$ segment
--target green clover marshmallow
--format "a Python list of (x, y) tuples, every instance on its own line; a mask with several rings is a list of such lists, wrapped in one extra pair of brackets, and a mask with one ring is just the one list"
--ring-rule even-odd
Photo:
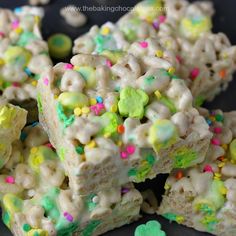
[(152, 220), (154, 221), (150, 221), (145, 224), (140, 225), (136, 228), (135, 232), (135, 236), (164, 236), (166, 235), (164, 231), (161, 230), (161, 226), (159, 222)]
[(120, 114), (125, 117), (129, 117), (142, 119), (142, 118), (144, 114), (144, 108), (147, 104), (149, 100), (149, 98), (148, 96), (143, 90), (139, 89), (135, 89), (131, 87), (126, 87), (121, 90), (120, 97), (120, 101), (118, 102), (118, 106)]

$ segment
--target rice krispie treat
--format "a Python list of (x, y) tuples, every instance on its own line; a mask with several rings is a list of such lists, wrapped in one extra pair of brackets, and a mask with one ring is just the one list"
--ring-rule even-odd
[(204, 111), (207, 122), (210, 124), (210, 129), (214, 134), (205, 162), (195, 167), (184, 170), (176, 170), (172, 172), (165, 185), (166, 192), (164, 196), (160, 207), (158, 213), (169, 219), (193, 228), (200, 231), (205, 231), (215, 235), (232, 236), (236, 234), (236, 230), (235, 211), (236, 207), (235, 203), (236, 189), (235, 191), (236, 175), (236, 153), (236, 111), (225, 113), (219, 110), (211, 112)]
[(48, 133), (51, 143), (55, 147), (68, 174), (70, 186), (75, 193), (82, 194), (87, 194), (94, 191), (129, 182), (141, 182), (148, 178), (153, 178), (159, 173), (168, 173), (174, 168), (184, 168), (194, 165), (203, 161), (211, 138), (207, 123), (204, 119), (192, 105), (192, 96), (184, 82), (173, 74), (171, 69), (165, 69), (165, 64), (160, 64), (160, 68), (153, 68), (146, 71), (139, 59), (130, 54), (120, 58), (115, 65), (103, 56), (80, 54), (71, 58), (71, 64), (60, 63), (52, 68), (45, 70), (38, 84), (38, 103), (41, 122)]
[(142, 198), (141, 194), (135, 189), (132, 184), (127, 184), (121, 187), (113, 187), (107, 190), (89, 194), (83, 197), (74, 194), (69, 187), (67, 177), (59, 159), (47, 138), (40, 125), (36, 123), (31, 126), (24, 129), (22, 133), (21, 141), (15, 145), (10, 159), (5, 168), (1, 170), (0, 179), (0, 198), (3, 211), (2, 213), (3, 221), (15, 236), (33, 236), (37, 235), (44, 236), (65, 236), (72, 235), (91, 236), (99, 235), (107, 231), (131, 222), (138, 219)]
[(47, 43), (42, 40), (41, 34), (39, 28), (41, 17), (43, 17), (43, 10), (39, 8), (23, 6), (15, 9), (15, 12), (5, 9), (0, 9), (0, 75), (0, 92), (4, 98), (5, 98), (10, 102), (21, 106), (30, 111), (30, 115), (29, 119), (33, 120), (37, 119), (36, 102), (35, 103), (36, 95), (36, 87), (38, 78), (43, 68), (49, 65), (52, 65), (51, 61), (48, 55), (48, 48)]
[[(175, 58), (172, 62), (178, 76), (184, 78), (194, 97), (197, 105), (201, 104), (205, 100), (212, 100), (216, 94), (227, 88), (228, 84), (232, 79), (232, 75), (236, 68), (236, 47), (231, 45), (227, 37), (222, 33), (215, 34), (211, 32), (211, 18), (214, 12), (213, 5), (209, 2), (196, 2), (191, 4), (184, 0), (167, 0), (163, 3), (159, 0), (147, 0), (141, 2), (134, 7), (134, 10), (124, 15), (115, 25), (109, 22), (99, 27), (93, 26), (88, 33), (76, 39), (74, 43), (73, 53), (88, 53), (104, 55), (109, 57), (112, 50), (113, 58), (117, 57), (124, 51), (131, 51), (128, 49), (132, 46), (131, 53), (145, 55), (144, 61), (162, 58), (166, 51), (174, 54)], [(147, 42), (150, 38), (162, 47), (157, 49)], [(133, 47), (134, 42), (139, 47)]]
[(13, 146), (14, 148), (13, 142), (19, 139), (20, 137), (21, 130), (24, 126), (26, 122), (26, 117), (27, 113), (25, 110), (7, 103), (3, 100), (0, 97), (0, 169), (6, 164), (10, 157), (12, 150)]

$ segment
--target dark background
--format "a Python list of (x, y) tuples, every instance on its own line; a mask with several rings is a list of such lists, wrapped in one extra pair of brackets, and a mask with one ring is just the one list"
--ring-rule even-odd
[[(99, 6), (103, 5), (110, 6), (134, 6), (139, 0), (61, 0), (52, 0), (50, 4), (44, 7), (46, 14), (42, 24), (44, 38), (47, 39), (52, 33), (64, 33), (68, 35), (73, 39), (77, 38), (80, 35), (88, 31), (91, 26), (95, 24), (101, 25), (107, 21), (111, 21), (114, 22), (118, 20), (121, 15), (125, 14), (125, 12), (114, 12), (114, 13), (106, 11), (102, 12), (85, 12), (89, 19), (87, 24), (80, 28), (75, 28), (71, 27), (65, 23), (64, 19), (60, 16), (59, 11), (62, 7), (70, 4), (74, 4), (77, 6)], [(214, 22), (214, 32), (224, 32), (231, 40), (232, 44), (236, 44), (236, 14), (235, 10), (236, 4), (236, 0), (212, 0), (216, 9), (216, 13), (213, 20)], [(146, 222), (151, 219), (157, 219), (162, 225), (163, 230), (166, 232), (167, 236), (207, 236), (208, 234), (195, 231), (179, 225), (175, 223), (170, 223), (161, 217), (155, 215), (149, 216), (145, 215), (141, 220), (135, 223), (128, 225), (107, 233), (103, 236), (130, 236), (134, 235), (134, 231), (137, 226)], [(230, 83), (228, 90), (222, 93), (211, 103), (205, 104), (206, 107), (212, 109), (219, 108), (225, 111), (229, 111), (235, 109), (236, 91), (236, 81)], [(144, 184), (137, 185), (138, 189), (143, 190), (148, 188), (152, 188), (160, 200), (160, 198), (163, 192), (163, 187), (166, 176), (160, 175), (154, 180), (145, 182)], [(0, 0), (0, 7), (13, 8), (27, 4), (27, 0)], [(0, 236), (9, 236), (11, 235), (4, 225), (0, 222)]]

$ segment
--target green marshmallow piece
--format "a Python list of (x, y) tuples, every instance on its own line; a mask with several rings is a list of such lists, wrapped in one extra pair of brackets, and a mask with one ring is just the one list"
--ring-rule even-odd
[(136, 228), (135, 232), (135, 236), (166, 236), (165, 232), (161, 230), (161, 226), (159, 222), (157, 221), (151, 220), (153, 221), (150, 221), (145, 224), (140, 225)]
[(17, 45), (23, 47), (25, 47), (27, 44), (36, 39), (38, 39), (38, 37), (33, 33), (29, 31), (24, 31), (26, 32), (23, 32), (20, 36), (19, 40), (17, 41)]
[(144, 114), (144, 108), (147, 104), (149, 100), (149, 98), (148, 96), (143, 90), (139, 89), (135, 89), (131, 87), (125, 87), (127, 88), (123, 88), (120, 93), (120, 99), (118, 103), (118, 106), (120, 114), (125, 117), (130, 117), (135, 118), (142, 119)]
[(92, 67), (86, 66), (82, 66), (77, 69), (76, 67), (75, 70), (80, 73), (83, 78), (86, 82), (86, 87), (89, 88), (94, 88), (92, 87), (96, 86), (96, 76), (95, 69)]
[(17, 46), (11, 46), (5, 51), (4, 55), (3, 59), (4, 59), (6, 63), (8, 63), (18, 65), (22, 67), (23, 68), (27, 66), (31, 58), (31, 53), (27, 50), (21, 47)]
[(88, 106), (89, 102), (88, 97), (82, 93), (78, 92), (64, 92), (59, 95), (58, 100), (63, 107), (67, 109), (73, 110), (78, 107)]
[(71, 38), (64, 34), (55, 34), (51, 36), (50, 36), (48, 40), (49, 53), (51, 57), (55, 58), (56, 59), (63, 59), (68, 56), (70, 55), (72, 47), (72, 42)]

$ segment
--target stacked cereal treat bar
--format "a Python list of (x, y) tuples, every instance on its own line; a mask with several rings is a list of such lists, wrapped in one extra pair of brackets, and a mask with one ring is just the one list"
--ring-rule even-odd
[(20, 138), (21, 130), (24, 126), (26, 122), (26, 118), (27, 112), (24, 110), (20, 108), (7, 103), (6, 102), (6, 101), (0, 98), (0, 170), (6, 164), (10, 157), (12, 150), (14, 147), (13, 143)]
[(36, 99), (36, 86), (39, 75), (46, 66), (51, 65), (51, 61), (48, 55), (48, 48), (47, 43), (43, 41), (40, 32), (39, 27), (43, 13), (42, 9), (38, 8), (28, 7), (16, 8), (14, 14), (12, 11), (5, 9), (0, 9), (0, 75), (0, 92), (4, 98), (5, 98), (10, 102), (21, 106), (30, 111), (29, 118), (30, 121), (37, 120)]
[(236, 194), (235, 184), (236, 182), (236, 168), (235, 164), (236, 158), (236, 111), (225, 113), (219, 110), (211, 112), (204, 111), (207, 121), (210, 125), (210, 129), (214, 134), (205, 162), (195, 167), (184, 170), (175, 170), (167, 180), (165, 186), (166, 192), (164, 196), (160, 207), (158, 213), (169, 219), (193, 228), (200, 231), (205, 231), (217, 235), (231, 236), (236, 234), (235, 208)]
[[(38, 100), (40, 116), (40, 120), (48, 134), (52, 145), (56, 148), (65, 169), (69, 177), (69, 185), (76, 194), (86, 195), (92, 192), (131, 182), (141, 182), (148, 178), (153, 178), (159, 173), (168, 173), (174, 168), (184, 168), (194, 165), (203, 161), (210, 142), (211, 134), (208, 130), (208, 126), (205, 120), (192, 105), (192, 96), (184, 81), (175, 76), (171, 70), (143, 67), (139, 59), (130, 54), (122, 57), (113, 66), (105, 57), (93, 55), (80, 54), (71, 58), (71, 64), (60, 63), (44, 72), (41, 77), (38, 84)], [(159, 67), (163, 67), (161, 63)]]
[(95, 193), (82, 197), (74, 194), (69, 187), (67, 177), (58, 157), (48, 140), (47, 136), (39, 124), (35, 123), (34, 125), (26, 127), (22, 133), (21, 140), (15, 146), (9, 161), (1, 172), (0, 179), (0, 197), (3, 209), (2, 213), (4, 222), (10, 229), (14, 235), (21, 236), (66, 236), (70, 235), (85, 236), (92, 236), (99, 235), (107, 231), (138, 219), (142, 198), (140, 193), (134, 188), (132, 184), (127, 184), (121, 187), (113, 187), (108, 190)]
[[(191, 4), (184, 0), (165, 0), (164, 3), (160, 0), (145, 0), (136, 5), (133, 10), (125, 15), (115, 24), (109, 22), (100, 27), (93, 26), (88, 33), (75, 40), (75, 44), (73, 50), (74, 53), (89, 53), (103, 55), (109, 58), (112, 53), (114, 59), (124, 52), (129, 51), (130, 46), (134, 43), (140, 46), (135, 48), (137, 54), (143, 55), (150, 60), (157, 59), (161, 59), (169, 50), (174, 56), (176, 73), (179, 77), (184, 78), (195, 99), (198, 104), (205, 100), (211, 100), (222, 90), (226, 89), (228, 84), (232, 79), (232, 75), (236, 68), (236, 47), (232, 46), (226, 36), (222, 33), (215, 34), (211, 32), (211, 17), (215, 11), (209, 2), (196, 2)], [(149, 44), (149, 39), (160, 45), (162, 49), (155, 50)], [(131, 53), (136, 53), (133, 48)]]

